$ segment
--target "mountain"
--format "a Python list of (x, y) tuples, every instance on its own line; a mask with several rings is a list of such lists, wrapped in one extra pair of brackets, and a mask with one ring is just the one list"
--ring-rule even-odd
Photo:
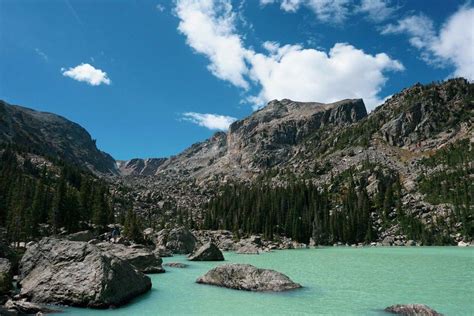
[(110, 155), (99, 150), (90, 135), (83, 127), (60, 116), (51, 113), (41, 112), (15, 105), (11, 105), (5, 102), (0, 100), (0, 143), (6, 144), (11, 143), (25, 148), (41, 155), (45, 155), (61, 159), (81, 167), (86, 168), (96, 173), (107, 174), (113, 174), (117, 173), (114, 159)]
[[(384, 242), (391, 244), (411, 244), (415, 241), (425, 244), (449, 244), (474, 238), (474, 187), (472, 183), (474, 153), (473, 149), (474, 85), (461, 78), (425, 85), (417, 84), (394, 95), (369, 114), (361, 99), (345, 100), (328, 104), (287, 100), (274, 100), (244, 119), (234, 122), (226, 132), (218, 132), (208, 139), (191, 146), (178, 155), (167, 158), (134, 159), (127, 161), (116, 161), (110, 156), (98, 150), (90, 136), (82, 127), (59, 116), (0, 102), (0, 143), (14, 145), (21, 150), (15, 155), (4, 149), (2, 156), (9, 164), (2, 176), (5, 183), (9, 181), (7, 170), (18, 177), (16, 188), (42, 187), (34, 183), (61, 176), (69, 183), (71, 197), (65, 199), (75, 205), (78, 192), (95, 195), (88, 187), (97, 180), (78, 180), (89, 176), (53, 161), (57, 159), (91, 170), (108, 182), (107, 191), (101, 184), (93, 217), (99, 224), (124, 219), (126, 214), (137, 214), (150, 226), (161, 228), (183, 225), (201, 229), (229, 229), (238, 236), (260, 234), (269, 239), (285, 236), (306, 243), (311, 239), (320, 244)], [(25, 200), (34, 200), (36, 189), (24, 189)], [(55, 196), (65, 196), (59, 184), (46, 191), (56, 190)], [(21, 182), (36, 179), (30, 186), (23, 186)], [(14, 196), (3, 185), (5, 196)], [(88, 197), (78, 204), (87, 205)], [(10, 202), (16, 205), (19, 200), (15, 198)], [(86, 212), (82, 215), (86, 219), (91, 215)], [(41, 171), (46, 165), (51, 171)], [(103, 208), (114, 212), (99, 212)]]
[[(208, 228), (230, 229), (241, 226), (248, 233), (263, 233), (264, 225), (273, 226), (276, 220), (266, 217), (275, 206), (269, 206), (277, 194), (291, 199), (283, 203), (291, 204), (292, 194), (286, 195), (285, 188), (308, 193), (296, 183), (301, 180), (328, 195), (331, 221), (343, 222), (349, 217), (338, 214), (361, 208), (355, 203), (364, 195), (368, 206), (364, 214), (358, 214), (345, 230), (357, 230), (356, 219), (369, 218), (376, 240), (391, 237), (424, 239), (428, 243), (436, 242), (428, 236), (443, 236), (447, 241), (463, 228), (464, 234), (472, 235), (472, 204), (473, 188), (471, 183), (472, 161), (474, 86), (466, 80), (460, 78), (426, 85), (417, 84), (394, 95), (368, 115), (362, 100), (345, 100), (330, 104), (298, 102), (285, 99), (270, 101), (267, 106), (244, 119), (233, 123), (227, 133), (219, 132), (161, 163), (150, 177), (132, 176), (121, 178), (119, 182), (132, 190), (128, 197), (135, 200), (139, 213), (153, 209), (152, 215), (173, 222), (177, 217), (190, 218)], [(303, 230), (314, 232), (315, 211), (300, 216), (306, 222)], [(342, 233), (324, 242), (345, 241)], [(287, 211), (276, 210), (275, 217), (289, 216)], [(241, 209), (249, 200), (255, 203), (253, 208)], [(243, 219), (262, 223), (248, 226), (248, 222), (239, 222)], [(266, 209), (259, 211), (258, 206), (270, 202)], [(303, 236), (285, 231), (307, 240), (309, 232)], [(267, 200), (259, 199), (272, 191)], [(253, 194), (263, 189), (260, 194)]]
[(125, 160), (121, 160), (117, 161), (117, 167), (121, 175), (140, 175), (147, 176), (154, 175), (159, 167), (165, 162), (167, 161), (167, 158), (147, 158), (149, 159), (134, 158), (134, 159), (123, 161)]

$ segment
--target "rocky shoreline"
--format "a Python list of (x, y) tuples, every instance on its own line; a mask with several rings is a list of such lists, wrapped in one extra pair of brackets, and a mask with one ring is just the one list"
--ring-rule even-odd
[[(306, 244), (297, 242), (285, 237), (271, 241), (256, 235), (238, 239), (228, 230), (189, 230), (183, 227), (156, 231), (149, 228), (144, 231), (144, 246), (122, 238), (110, 239), (107, 234), (98, 236), (90, 231), (85, 231), (61, 237), (48, 237), (25, 245), (25, 252), (20, 260), (15, 256), (15, 252), (5, 244), (0, 244), (0, 290), (1, 300), (0, 315), (12, 315), (56, 312), (61, 309), (56, 306), (70, 306), (100, 308), (116, 307), (127, 303), (133, 298), (149, 291), (152, 286), (151, 279), (144, 274), (165, 272), (161, 255), (168, 256), (187, 254), (190, 261), (225, 261), (223, 251), (234, 251), (240, 254), (256, 255), (277, 250), (315, 248), (321, 247), (314, 243)], [(251, 291), (280, 291), (302, 287), (277, 271), (260, 269), (249, 265), (235, 264), (225, 264), (212, 269), (195, 282)], [(413, 241), (402, 243), (396, 238), (386, 238), (378, 243), (350, 245), (340, 243), (333, 246), (367, 247), (388, 246), (421, 246)], [(169, 263), (165, 266), (172, 268), (184, 268), (188, 265), (181, 263)], [(407, 310), (401, 307), (390, 309), (392, 313)], [(473, 246), (472, 242), (464, 242), (461, 246)], [(405, 308), (422, 308), (416, 304)], [(18, 287), (12, 287), (14, 278)]]

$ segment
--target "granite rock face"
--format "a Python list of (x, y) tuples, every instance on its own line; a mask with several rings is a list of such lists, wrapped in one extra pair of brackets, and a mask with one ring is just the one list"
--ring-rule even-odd
[(204, 275), (198, 278), (195, 282), (199, 283), (225, 287), (239, 290), (254, 291), (283, 291), (301, 288), (300, 284), (294, 282), (284, 274), (273, 270), (265, 269), (260, 269), (248, 264), (223, 264), (209, 271)]
[(167, 161), (167, 158), (150, 158), (146, 159), (136, 158), (126, 161), (117, 161), (117, 165), (121, 175), (127, 176), (130, 175), (150, 176), (155, 174), (160, 166)]
[(83, 242), (76, 242), (49, 238), (45, 238), (27, 249), (21, 261), (19, 280), (21, 287), (20, 295), (32, 303), (44, 303), (99, 308), (104, 308), (121, 305), (133, 298), (150, 290), (152, 285), (149, 277), (135, 270), (135, 268), (127, 262), (104, 252), (94, 245)]
[(139, 248), (126, 246), (121, 244), (117, 244), (105, 242), (95, 245), (100, 249), (105, 252), (127, 262), (133, 266), (139, 271), (143, 273), (161, 273), (165, 272), (162, 266), (162, 259), (153, 252), (146, 248), (140, 247)]
[(0, 295), (7, 294), (12, 290), (12, 283), (13, 279), (12, 270), (12, 265), (10, 261), (8, 259), (4, 258), (0, 258)]
[(177, 254), (188, 254), (193, 252), (196, 245), (196, 239), (194, 235), (187, 229), (183, 227), (178, 227), (180, 228), (175, 228), (169, 231), (169, 233), (166, 237), (166, 248)]
[(202, 246), (189, 257), (188, 260), (193, 261), (223, 261), (224, 257), (222, 253), (219, 249), (214, 243), (208, 242)]
[(441, 316), (443, 315), (439, 313), (432, 309), (426, 305), (420, 304), (409, 304), (401, 305), (403, 304), (399, 304), (397, 305), (393, 305), (386, 308), (385, 307), (385, 311), (389, 313), (407, 316)]

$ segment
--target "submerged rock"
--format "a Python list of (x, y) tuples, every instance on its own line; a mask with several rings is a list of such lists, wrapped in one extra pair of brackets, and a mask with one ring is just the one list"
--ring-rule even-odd
[(167, 263), (164, 265), (168, 267), (179, 268), (184, 268), (188, 267), (188, 265), (183, 263), (173, 262), (169, 262), (171, 263)]
[(48, 238), (44, 238), (38, 243), (27, 249), (21, 261), (19, 280), (21, 287), (20, 295), (34, 303), (42, 303), (92, 307), (97, 308), (104, 308), (121, 305), (133, 298), (150, 290), (151, 286), (151, 279), (137, 270), (127, 262), (109, 254), (92, 245), (85, 242), (78, 242)]
[(439, 313), (432, 309), (426, 305), (420, 304), (396, 304), (398, 305), (393, 305), (386, 308), (385, 307), (385, 311), (394, 314), (396, 314), (408, 316), (441, 316), (443, 315)]
[(4, 258), (0, 258), (0, 295), (7, 294), (12, 290), (12, 283), (13, 279), (12, 268), (11, 262), (8, 259)]
[(162, 266), (162, 259), (154, 253), (146, 248), (140, 247), (129, 247), (121, 244), (117, 244), (105, 242), (97, 244), (97, 247), (106, 252), (121, 259), (126, 261), (136, 268), (139, 271), (145, 273), (161, 273), (165, 272)]
[(224, 257), (222, 253), (216, 245), (210, 242), (208, 242), (202, 246), (188, 258), (188, 260), (193, 261), (223, 261)]
[(204, 275), (198, 278), (195, 282), (199, 283), (225, 287), (239, 290), (256, 291), (282, 291), (295, 289), (301, 287), (301, 285), (292, 281), (289, 277), (277, 271), (266, 269), (260, 269), (248, 264), (223, 264), (209, 271)]

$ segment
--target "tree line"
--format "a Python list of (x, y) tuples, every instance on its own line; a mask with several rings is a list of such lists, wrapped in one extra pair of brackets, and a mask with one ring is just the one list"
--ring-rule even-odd
[(57, 161), (51, 166), (38, 167), (31, 162), (28, 154), (12, 146), (4, 146), (0, 156), (0, 226), (5, 227), (7, 232), (7, 238), (11, 241), (27, 241), (41, 236), (60, 233), (71, 233), (80, 230), (82, 225), (94, 225), (99, 230), (105, 228), (107, 224), (114, 222), (114, 215), (111, 205), (111, 199), (107, 183), (97, 178), (92, 174), (65, 162)]

